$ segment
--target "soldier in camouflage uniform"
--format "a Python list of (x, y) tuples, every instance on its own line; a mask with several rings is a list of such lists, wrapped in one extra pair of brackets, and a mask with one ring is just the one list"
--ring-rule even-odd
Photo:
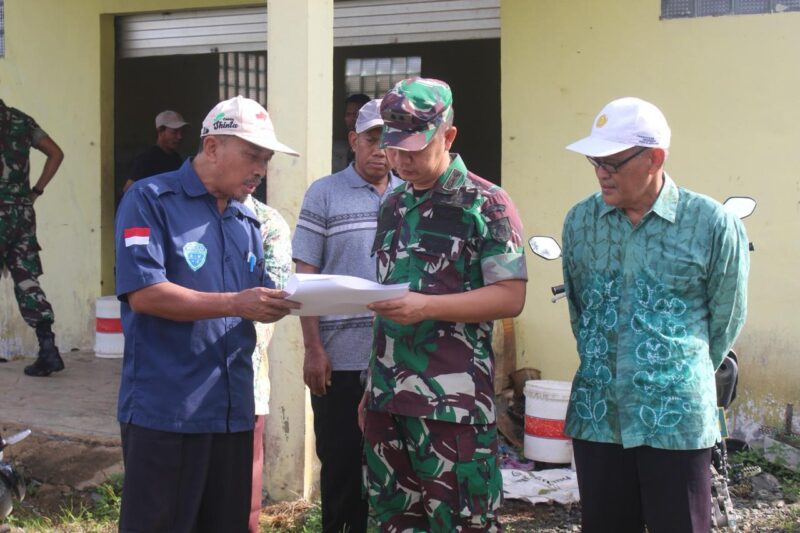
[(414, 78), (399, 82), (383, 99), (381, 110), (385, 124), (381, 141), (393, 166), (408, 183), (387, 198), (380, 211), (373, 252), (377, 257), (378, 281), (385, 284), (409, 282), (410, 292), (402, 298), (374, 303), (370, 307), (376, 314), (369, 382), (361, 410), (365, 440), (366, 482), (370, 506), (383, 531), (498, 531), (500, 526), (495, 513), (501, 502), (502, 482), (496, 459), (497, 440), (493, 394), (494, 357), (491, 346), (492, 320), (518, 315), (524, 306), (526, 273), (521, 224), (511, 200), (502, 189), (468, 171), (460, 156), (448, 152), (456, 136), (450, 87), (438, 80)]
[[(43, 131), (33, 119), (17, 109), (8, 107), (0, 99), (0, 271), (8, 268), (13, 279), (16, 299), (23, 317), (27, 324), (35, 328), (40, 348), (36, 361), (24, 369), (25, 374), (31, 376), (47, 376), (64, 368), (52, 331), (54, 316), (52, 308), (40, 286), (38, 278), (43, 272), (38, 252), (40, 248), (36, 236), (35, 215), (33, 204), (52, 178), (63, 160), (63, 153), (53, 140)], [(40, 176), (35, 186), (31, 188), (29, 180), (29, 157), (31, 146), (45, 154), (47, 158)]]

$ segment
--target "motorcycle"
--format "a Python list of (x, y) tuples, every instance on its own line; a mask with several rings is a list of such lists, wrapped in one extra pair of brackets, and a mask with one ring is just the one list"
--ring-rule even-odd
[(4, 439), (0, 434), (0, 520), (4, 519), (12, 512), (14, 499), (21, 502), (24, 498), (26, 493), (25, 482), (14, 466), (9, 462), (3, 461), (3, 452), (5, 448), (19, 442), (29, 436), (31, 431), (27, 429)]
[[(713, 448), (710, 469), (712, 484), (712, 525), (716, 528), (726, 528), (731, 531), (737, 531), (736, 517), (728, 486), (744, 477), (751, 476), (759, 472), (752, 469), (742, 469), (732, 478), (726, 443), (728, 435), (725, 412), (735, 398), (738, 381), (738, 358), (734, 350), (730, 350), (715, 374), (717, 401), (722, 438)], [(534, 254), (546, 260), (560, 259), (562, 251), (560, 246), (554, 238), (547, 236), (534, 236), (529, 239), (529, 246)], [(748, 217), (755, 211), (756, 201), (748, 197), (730, 197), (723, 204), (725, 210), (741, 219)], [(551, 302), (555, 303), (566, 296), (564, 284), (551, 287), (552, 296)], [(748, 244), (750, 252), (755, 250), (752, 242)]]

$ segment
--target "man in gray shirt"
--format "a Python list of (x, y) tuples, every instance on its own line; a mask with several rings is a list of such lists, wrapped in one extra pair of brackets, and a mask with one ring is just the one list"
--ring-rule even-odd
[[(357, 421), (357, 408), (364, 391), (361, 374), (367, 367), (372, 343), (372, 313), (353, 316), (300, 317), (305, 346), (304, 381), (311, 391), (317, 454), (322, 464), (321, 485), (323, 532), (365, 532), (368, 506), (361, 494), (361, 458), (362, 436)], [(349, 132), (349, 141), (355, 155), (354, 162), (341, 171), (315, 181), (306, 192), (292, 245), (297, 272), (349, 275), (376, 281), (376, 264), (370, 253), (376, 230), (378, 209), (383, 199), (403, 181), (390, 173), (390, 165), (379, 143), (383, 122), (379, 112), (380, 100), (371, 100), (360, 109), (354, 132)]]

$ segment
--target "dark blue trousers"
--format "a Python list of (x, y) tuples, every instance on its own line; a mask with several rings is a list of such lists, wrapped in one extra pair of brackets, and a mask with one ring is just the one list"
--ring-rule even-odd
[(646, 524), (649, 533), (708, 533), (711, 528), (711, 482), (710, 473), (711, 449), (689, 450), (665, 450), (643, 446), (627, 449), (615, 444), (599, 443), (572, 439), (581, 500), (583, 533), (642, 533)]
[(251, 499), (253, 432), (189, 434), (158, 431), (131, 424), (121, 424), (121, 433), (125, 474), (120, 514), (120, 532), (187, 532), (220, 532), (247, 533)]
[(319, 397), (312, 395), (311, 400), (314, 416), (314, 426), (316, 441), (316, 453), (321, 462), (320, 480), (323, 533), (361, 533), (366, 532), (368, 505), (362, 491), (362, 472), (363, 436), (357, 424), (357, 407), (365, 390), (360, 380), (361, 371), (333, 371), (326, 395)]

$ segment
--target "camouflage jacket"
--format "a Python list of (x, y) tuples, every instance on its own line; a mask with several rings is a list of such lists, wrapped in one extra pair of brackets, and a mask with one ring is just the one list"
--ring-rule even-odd
[(31, 146), (36, 146), (41, 139), (47, 135), (39, 127), (35, 120), (19, 110), (8, 107), (0, 99), (0, 203), (7, 204), (27, 203), (30, 192), (29, 173), (29, 156)]
[[(381, 208), (373, 251), (377, 256), (377, 280), (385, 284), (409, 282), (410, 290), (432, 295), (458, 293), (476, 289), (502, 280), (527, 279), (520, 220), (510, 199), (501, 188), (467, 171), (461, 158), (457, 154), (433, 188), (417, 198), (410, 184), (400, 187), (387, 198)], [(374, 327), (374, 341), (370, 364), (369, 409), (404, 415), (467, 424), (492, 424), (495, 420), (493, 395), (494, 357), (491, 346), (492, 322), (460, 323), (428, 320), (407, 327), (377, 316)]]

